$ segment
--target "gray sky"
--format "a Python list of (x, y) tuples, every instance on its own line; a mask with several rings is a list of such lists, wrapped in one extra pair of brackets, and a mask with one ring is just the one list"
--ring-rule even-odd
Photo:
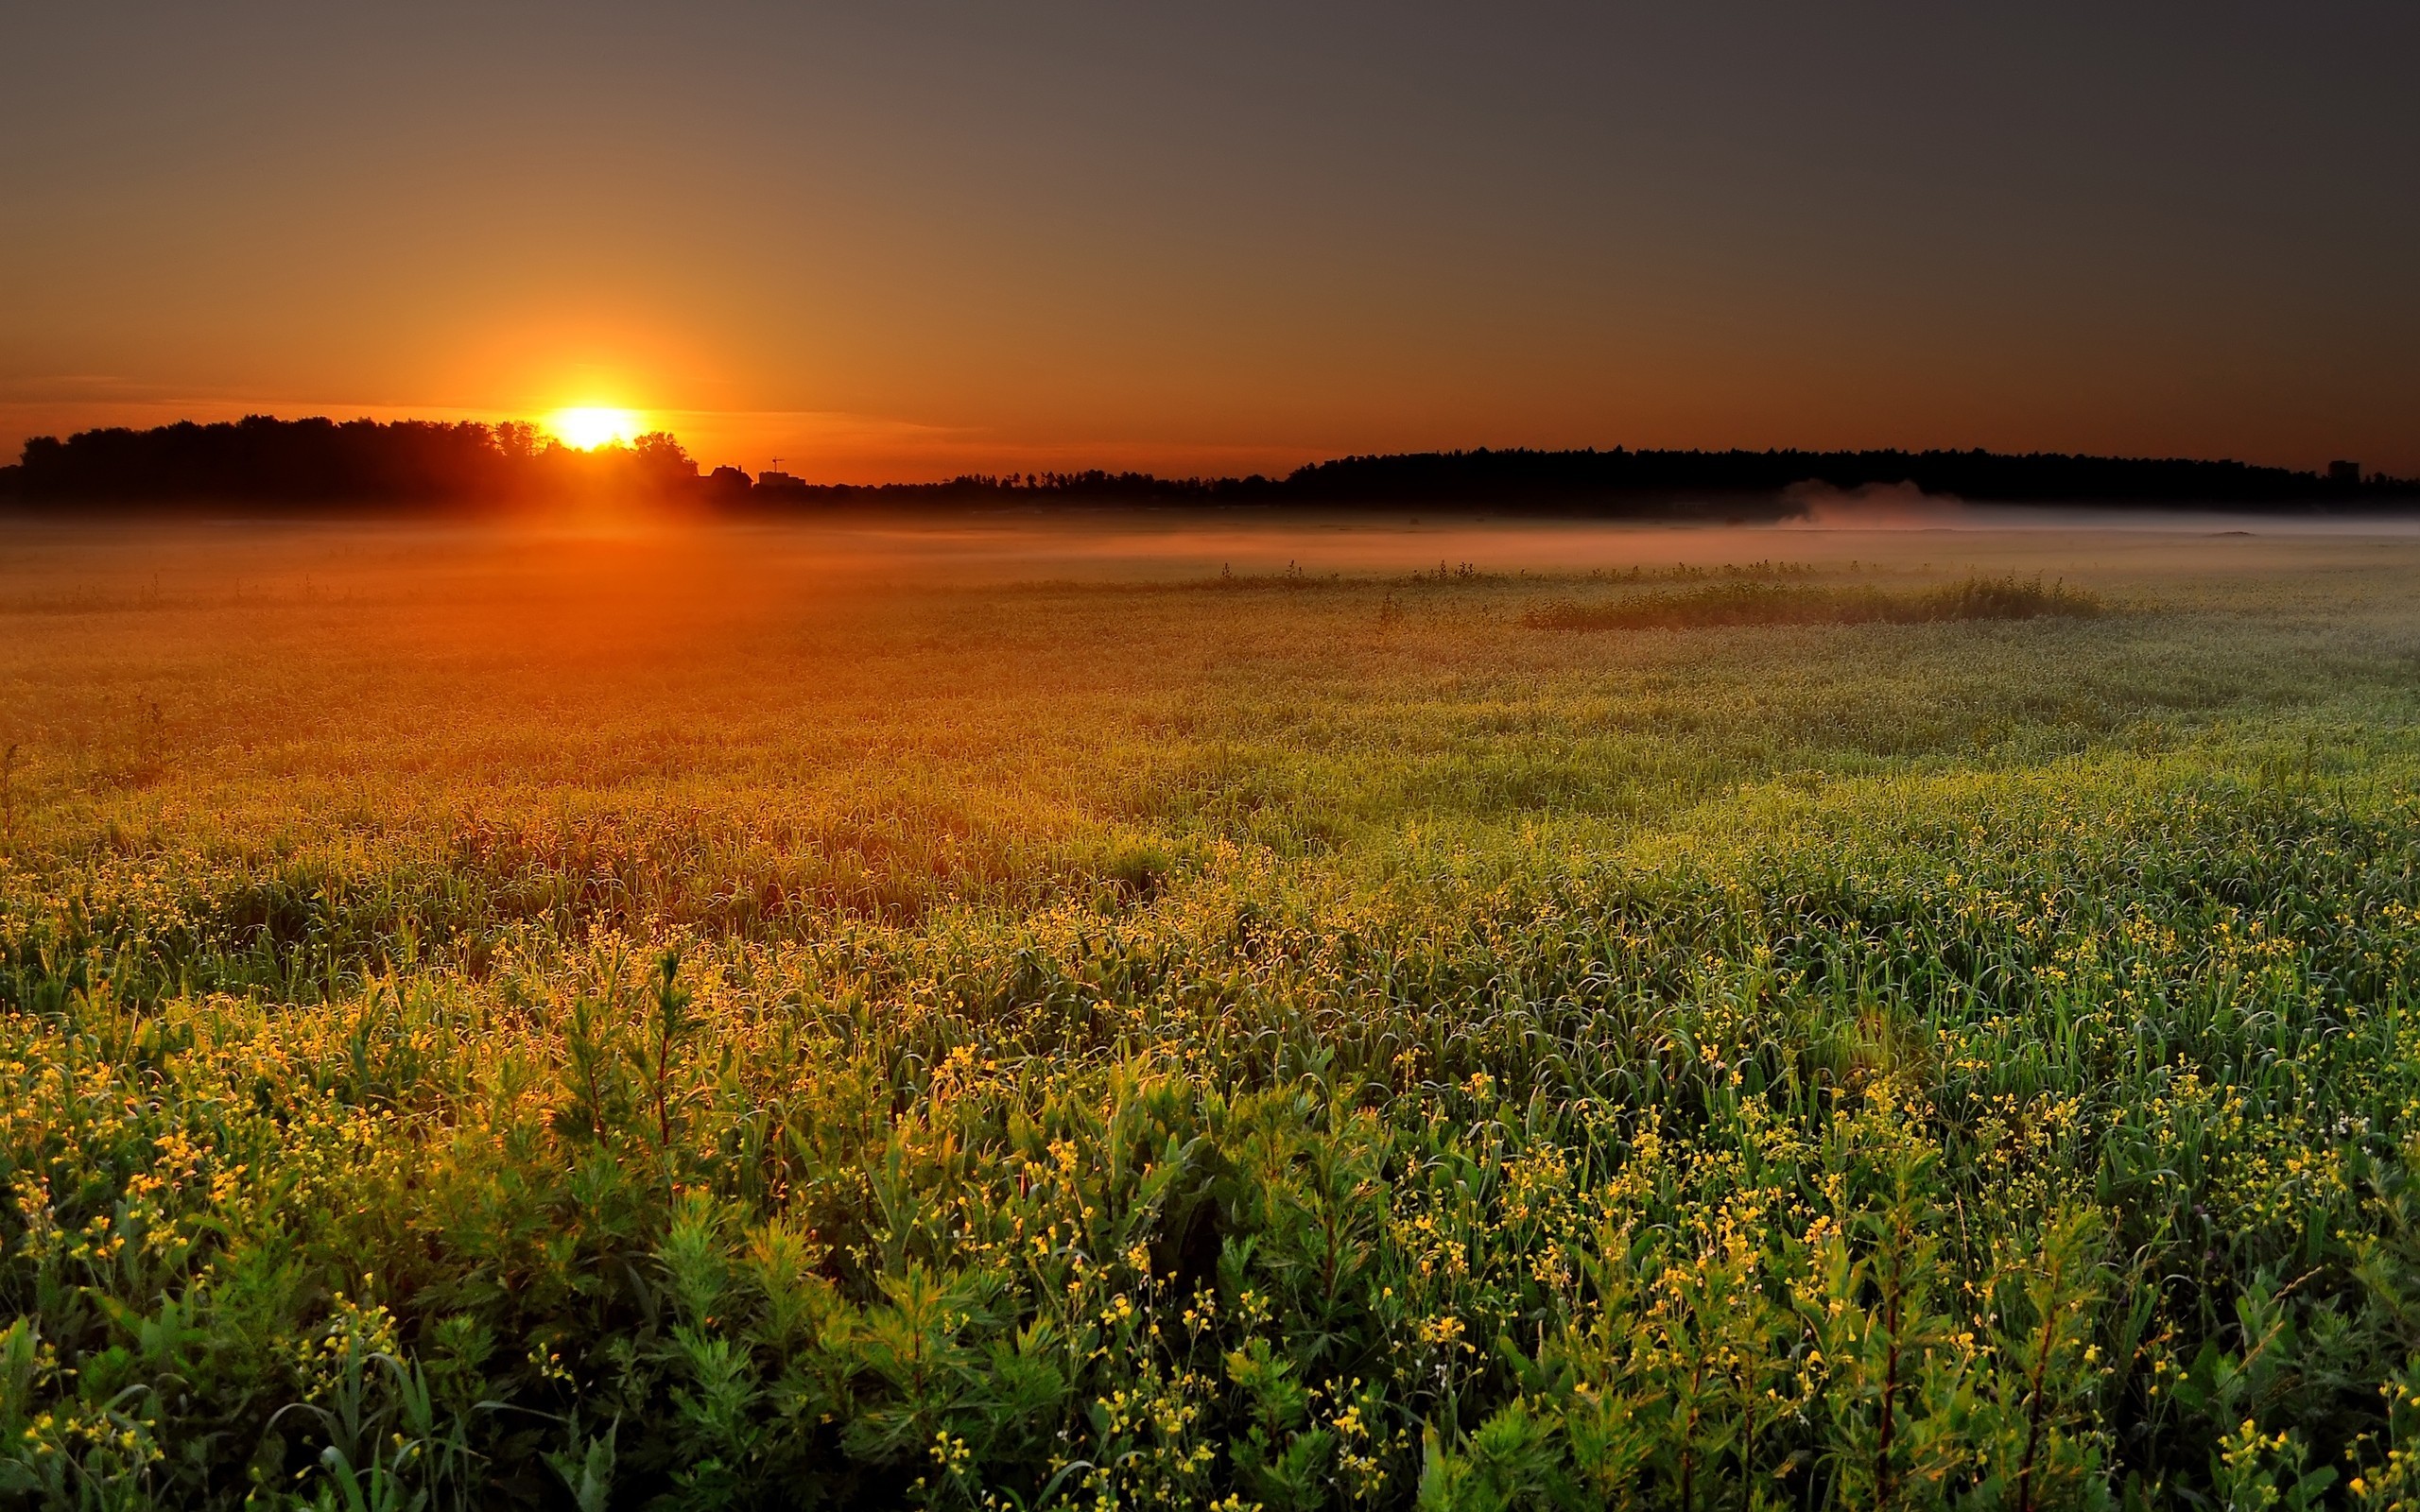
[(2309, 466), (2338, 455), (2420, 474), (2420, 6), (2318, 5), (1375, 6), (6, 6), (0, 26), (0, 447), (36, 431), (246, 412), (531, 416), (574, 402), (639, 407), (716, 460), (858, 478), (1089, 463), (1229, 472), (1343, 452), (1461, 445), (1946, 445), (2221, 455)]

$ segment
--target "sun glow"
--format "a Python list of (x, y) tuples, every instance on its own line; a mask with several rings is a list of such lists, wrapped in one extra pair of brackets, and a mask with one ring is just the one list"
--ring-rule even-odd
[(547, 431), (568, 446), (586, 451), (615, 443), (629, 443), (640, 434), (639, 416), (635, 411), (614, 407), (577, 406), (556, 410), (545, 421)]

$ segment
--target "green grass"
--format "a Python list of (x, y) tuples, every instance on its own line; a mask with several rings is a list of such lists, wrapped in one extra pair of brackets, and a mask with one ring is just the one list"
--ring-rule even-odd
[[(781, 533), (523, 545), (383, 529), (208, 533), (161, 543), (31, 534), (0, 570), (0, 745), (10, 745), (0, 907), (0, 1493), (53, 1504), (1762, 1507), (2405, 1504), (2420, 1432), (2420, 547), (2364, 541), (2261, 546), (2074, 537), (1918, 540), (1732, 575), (1476, 572), (1020, 583), (900, 555), (878, 571)], [(1830, 611), (1986, 600), (2049, 605), (2034, 616)], [(1675, 626), (1655, 636), (1540, 634), (1555, 618)], [(1750, 601), (1825, 608), (1742, 623), (1711, 607)]]
[(2026, 620), (2047, 616), (2089, 617), (2101, 611), (2100, 600), (2092, 594), (2012, 576), (2000, 578), (1975, 576), (1932, 588), (1896, 593), (1870, 586), (1799, 586), (1744, 577), (1682, 592), (1650, 593), (1595, 606), (1560, 601), (1525, 612), (1522, 623), (1544, 629), (1674, 629), (1728, 626), (1912, 624), (1962, 620)]

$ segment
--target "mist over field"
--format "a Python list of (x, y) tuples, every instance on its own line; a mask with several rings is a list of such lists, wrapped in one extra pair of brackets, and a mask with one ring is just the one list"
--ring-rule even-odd
[(2420, 42), (2410, 0), (2249, 5), (807, 5), (0, 6), (0, 1512), (2420, 1512)]
[(1927, 503), (1886, 520), (1759, 526), (1132, 510), (744, 523), (627, 515), (579, 524), (10, 521), (0, 558), (0, 1482), (20, 1496), (233, 1505), (269, 1486), (441, 1504), (1400, 1505), (2087, 1505), (2405, 1494), (2419, 1263), (2406, 1196), (2420, 1105), (2411, 998), (2420, 931), (2420, 533), (2404, 524), (2224, 515), (2097, 519)]
[(436, 519), (145, 521), (139, 524), (14, 521), (0, 583), (29, 596), (123, 592), (157, 576), (202, 593), (251, 573), (257, 586), (318, 567), (374, 579), (378, 569), (433, 585), (462, 572), (566, 582), (614, 562), (649, 559), (735, 587), (786, 581), (1032, 582), (1099, 575), (1139, 580), (1286, 573), (1382, 576), (1470, 567), (1484, 574), (1546, 576), (1678, 565), (1715, 567), (1785, 556), (1812, 564), (2012, 570), (2127, 563), (2257, 567), (2282, 548), (2299, 561), (2315, 542), (2356, 542), (2353, 555), (2420, 538), (2420, 515), (2256, 514), (2232, 510), (2069, 509), (1975, 504), (1897, 489), (1845, 495), (1803, 490), (1807, 513), (1750, 524), (1691, 519), (1644, 522), (1460, 510), (1352, 511), (1034, 507), (924, 513), (874, 508), (823, 512), (805, 519), (721, 520), (640, 507), (499, 523)]

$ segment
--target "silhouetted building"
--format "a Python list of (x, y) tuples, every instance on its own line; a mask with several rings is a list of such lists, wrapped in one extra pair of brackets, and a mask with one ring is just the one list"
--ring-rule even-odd
[(2327, 478), (2330, 483), (2342, 485), (2359, 485), (2361, 480), (2361, 470), (2359, 462), (2351, 460), (2332, 460), (2327, 466)]

